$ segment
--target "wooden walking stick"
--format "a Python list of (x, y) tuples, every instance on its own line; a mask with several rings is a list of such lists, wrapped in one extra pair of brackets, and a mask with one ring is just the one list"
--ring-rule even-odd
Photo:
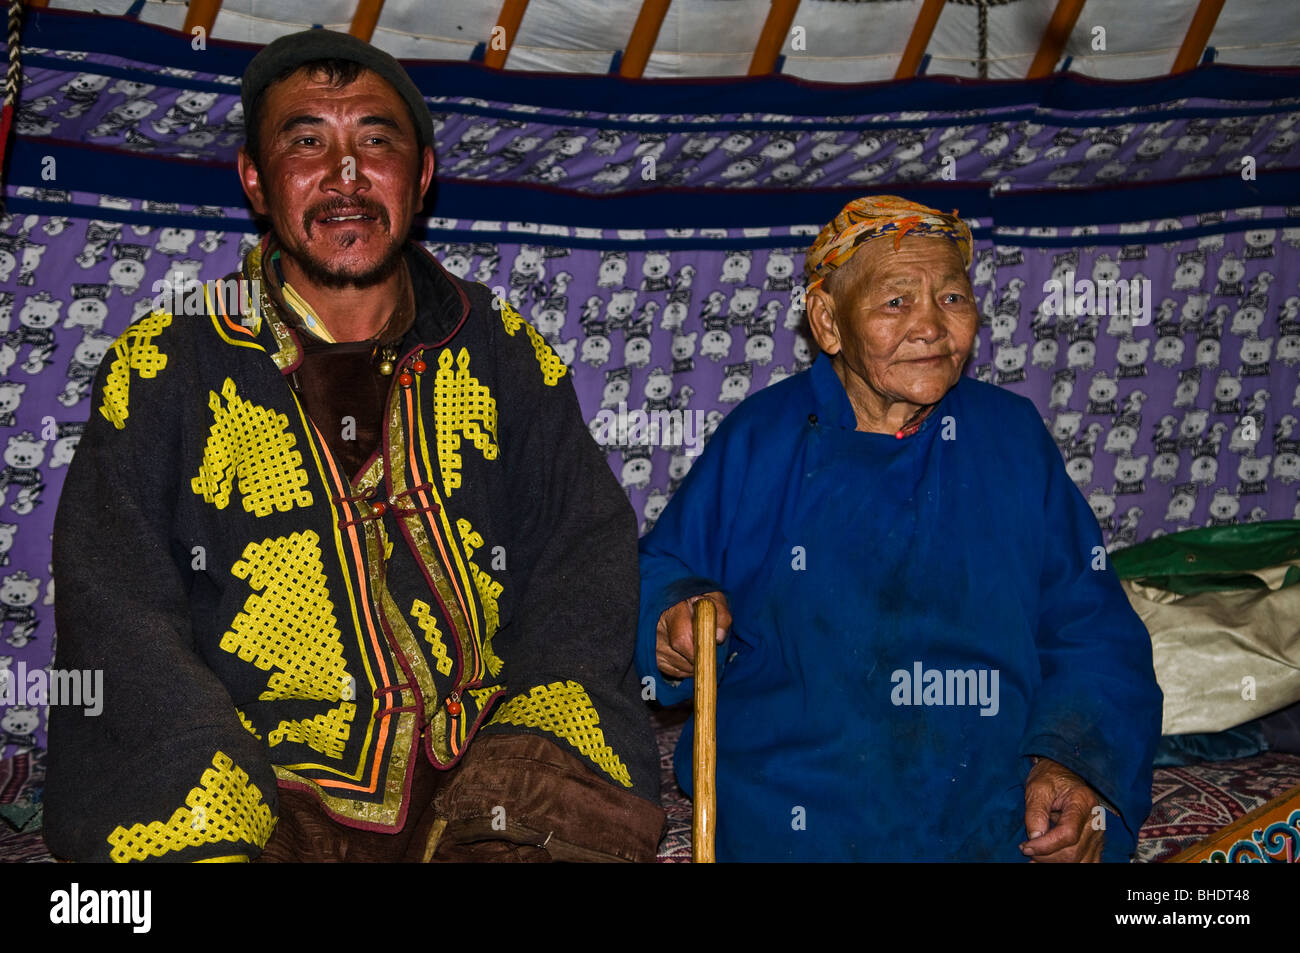
[(714, 863), (716, 812), (716, 606), (710, 598), (701, 598), (695, 603), (693, 621), (695, 654), (694, 669), (693, 806), (692, 844), (694, 863)]

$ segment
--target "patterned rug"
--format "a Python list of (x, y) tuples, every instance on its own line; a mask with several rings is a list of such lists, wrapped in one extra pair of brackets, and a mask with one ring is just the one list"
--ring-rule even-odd
[(666, 833), (660, 843), (657, 860), (662, 863), (690, 863), (692, 859), (692, 805), (678, 786), (673, 765), (673, 756), (684, 724), (690, 713), (689, 705), (652, 712), (652, 719), (656, 732), (660, 760), (661, 782), (661, 803), (667, 815)]
[(0, 761), (0, 862), (53, 862), (41, 835), (40, 827), (44, 774), (44, 751), (36, 750), (21, 753)]
[[(1164, 861), (1300, 783), (1300, 755), (1268, 753), (1255, 757), (1231, 761), (1156, 770), (1153, 787), (1153, 811), (1142, 829), (1136, 859), (1139, 863)], [(44, 751), (30, 751), (0, 761), (0, 862), (52, 862), (39, 830), (44, 773)], [(688, 863), (691, 859), (691, 805), (676, 784), (671, 759), (689, 709), (677, 708), (653, 713), (660, 756), (662, 802), (668, 817), (666, 832), (659, 848), (658, 861), (665, 863)]]
[(1141, 831), (1136, 860), (1143, 862), (1162, 861), (1191, 846), (1300, 783), (1300, 755), (1266, 752), (1257, 756), (1229, 761), (1156, 769), (1153, 784), (1153, 809)]

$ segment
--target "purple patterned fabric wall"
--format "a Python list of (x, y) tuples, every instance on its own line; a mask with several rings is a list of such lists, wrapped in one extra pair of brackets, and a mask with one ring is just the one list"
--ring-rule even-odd
[[(1294, 517), (1300, 510), (1300, 432), (1294, 435), (1300, 383), (1300, 232), (1250, 227), (1263, 209), (1225, 215), (1240, 231), (1148, 245), (1114, 233), (1080, 237), (1078, 248), (1041, 248), (1005, 235), (999, 244), (977, 244), (974, 283), (984, 322), (967, 372), (1033, 399), (1056, 438), (1076, 483), (1091, 503), (1111, 549), (1191, 526)], [(598, 439), (622, 438), (609, 460), (648, 530), (692, 462), (691, 427), (710, 433), (724, 414), (750, 393), (808, 367), (816, 348), (799, 331), (802, 315), (796, 291), (806, 245), (732, 252), (586, 252), (498, 246), (489, 283), (504, 289), (575, 367), (580, 399)], [(1148, 279), (1152, 297), (1147, 315), (1056, 316), (1044, 313), (1044, 283), (1068, 272), (1086, 281)], [(599, 410), (684, 410), (683, 433), (646, 433), (643, 444), (602, 424)], [(518, 276), (538, 260), (546, 276), (523, 284)], [(470, 254), (466, 264), (476, 269), (485, 259)]]
[[(1300, 144), (1300, 97), (1263, 103), (1181, 95), (1152, 106), (1064, 108), (1020, 103), (973, 110), (893, 110), (876, 114), (789, 115), (778, 112), (636, 113), (552, 108), (459, 95), (427, 95), (434, 118), (441, 178), (544, 184), (585, 193), (616, 194), (653, 186), (721, 188), (865, 186), (946, 180), (1006, 186), (1070, 186), (1143, 182), (1239, 172), (1242, 155), (1255, 156), (1257, 169), (1294, 168)], [(162, 68), (122, 55), (32, 49), (43, 56), (25, 74), (23, 101), (14, 123), (19, 136), (82, 142), (141, 154), (228, 162), (243, 139), (243, 114), (238, 95), (238, 77), (191, 69)]]
[[(1111, 548), (1191, 526), (1296, 516), (1300, 483), (1300, 368), (1300, 230), (1252, 229), (1253, 217), (1277, 211), (1260, 209), (1223, 216), (1235, 231), (1176, 241), (1134, 244), (1134, 233), (1081, 235), (1078, 248), (1035, 248), (1027, 235), (977, 244), (973, 279), (984, 322), (968, 372), (1032, 398), (1057, 438), (1073, 478), (1092, 504)], [(584, 413), (598, 439), (610, 441), (609, 462), (647, 530), (722, 417), (749, 394), (808, 366), (815, 352), (801, 333), (796, 288), (808, 235), (787, 235), (779, 247), (741, 250), (602, 251), (520, 243), (479, 231), (464, 243), (429, 243), (447, 268), (502, 290), (570, 363)], [(7, 333), (0, 351), (0, 433), (5, 441), (0, 530), (5, 663), (31, 669), (49, 664), (54, 636), (49, 541), (63, 475), (90, 407), (87, 390), (96, 367), (118, 332), (148, 310), (153, 282), (179, 268), (205, 279), (230, 271), (253, 236), (237, 231), (140, 227), (113, 223), (106, 208), (100, 221), (29, 214), (0, 220), (0, 297)], [(1149, 278), (1154, 292), (1148, 326), (1122, 314), (1083, 318), (1043, 315), (1044, 282), (1069, 270), (1081, 277)], [(601, 410), (677, 412), (683, 428), (639, 433), (605, 425)], [(28, 720), (13, 717), (7, 743), (21, 746)]]
[[(993, 216), (981, 220), (972, 279), (984, 321), (968, 372), (1034, 400), (1113, 549), (1191, 526), (1300, 516), (1300, 207), (1262, 205), (1114, 224), (1010, 228)], [(912, 183), (949, 178), (996, 189), (1159, 180), (1237, 171), (1248, 152), (1261, 170), (1300, 166), (1300, 101), (1264, 104), (1183, 99), (1150, 107), (1066, 111), (1046, 108), (819, 117), (767, 114), (619, 115), (445, 96), (433, 99), (444, 181), (535, 183), (576, 193), (616, 194), (678, 184), (730, 192), (750, 186), (852, 186), (907, 195)], [(626, 220), (604, 227), (463, 217), (433, 219), (427, 243), (448, 269), (501, 290), (571, 365), (582, 408), (645, 529), (652, 525), (716, 424), (747, 395), (808, 367), (815, 351), (800, 333), (803, 253), (825, 219), (784, 212), (760, 227), (721, 222), (659, 230)], [(49, 542), (63, 477), (91, 408), (89, 382), (116, 335), (150, 308), (155, 282), (179, 270), (194, 278), (216, 278), (232, 269), (255, 237), (246, 209), (196, 194), (186, 203), (149, 199), (149, 183), (115, 179), (108, 196), (15, 168), (0, 229), (0, 357), (0, 667), (47, 667), (55, 640)], [(104, 158), (158, 155), (229, 164), (243, 133), (234, 77), (157, 67), (105, 54), (33, 50), (17, 121), (18, 161), (70, 143), (102, 149)], [(1066, 277), (1150, 281), (1149, 322), (1121, 313), (1062, 315), (1045, 306), (1047, 281)], [(0, 702), (0, 753), (44, 744), (44, 712)]]

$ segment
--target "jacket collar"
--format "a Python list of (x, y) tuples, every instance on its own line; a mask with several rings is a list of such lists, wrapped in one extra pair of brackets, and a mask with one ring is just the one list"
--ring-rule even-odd
[[(313, 345), (328, 347), (333, 345), (313, 332), (306, 318), (291, 303), (285, 292), (282, 260), (279, 255), (280, 248), (274, 237), (269, 235), (262, 251), (263, 275), (271, 301), (276, 307), (278, 315), (295, 329), (309, 348)], [(369, 342), (384, 345), (397, 345), (414, 324), (415, 312), (415, 302), (410, 275), (410, 264), (403, 258), (400, 271), (401, 287), (399, 291), (399, 302), (375, 341)]]
[(432, 348), (443, 346), (455, 336), (468, 318), (470, 311), (470, 302), (462, 282), (451, 275), (424, 246), (408, 240), (404, 253), (411, 278), (416, 307), (415, 323), (406, 336), (407, 343)]
[[(450, 275), (424, 246), (409, 240), (402, 250), (410, 278), (415, 307), (415, 320), (402, 339), (401, 351), (405, 352), (415, 347), (437, 348), (444, 345), (456, 335), (467, 319), (470, 311), (469, 299), (461, 282)], [(258, 282), (253, 286), (261, 288), (257, 304), (263, 319), (256, 335), (283, 374), (289, 374), (302, 363), (302, 339), (291, 310), (284, 303), (273, 279), (268, 280), (269, 264), (266, 258), (274, 249), (274, 236), (268, 232), (245, 257), (242, 270), (245, 278)]]
[[(855, 412), (843, 384), (836, 373), (830, 357), (821, 351), (816, 358), (809, 372), (818, 419), (830, 425), (856, 431), (858, 425)], [(963, 386), (966, 379), (963, 375), (944, 395), (935, 407), (921, 422), (918, 430), (925, 430), (934, 421), (940, 420), (944, 416), (941, 412), (953, 397), (954, 391)]]
[(832, 359), (823, 352), (819, 352), (809, 372), (816, 405), (818, 418), (828, 425), (853, 430), (857, 429), (857, 419), (849, 397), (833, 366)]

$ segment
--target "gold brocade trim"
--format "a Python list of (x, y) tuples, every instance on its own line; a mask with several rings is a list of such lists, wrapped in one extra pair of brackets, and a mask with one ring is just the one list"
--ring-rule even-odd
[[(349, 820), (370, 823), (391, 828), (396, 828), (406, 784), (406, 777), (413, 738), (416, 730), (416, 720), (413, 712), (402, 712), (388, 716), (393, 723), (390, 754), (381, 769), (384, 773), (382, 783), (382, 802), (376, 803), (338, 796), (330, 792), (335, 789), (323, 787), (312, 778), (287, 766), (271, 765), (279, 781), (306, 786), (332, 814)], [(388, 696), (395, 707), (415, 707), (415, 694), (408, 689)]]
[(449, 717), (444, 707), (438, 706), (434, 711), (425, 732), (424, 737), (438, 763), (444, 765), (449, 764), (455, 757), (448, 740), (450, 730)]
[(211, 767), (203, 772), (199, 784), (186, 795), (185, 807), (177, 809), (168, 820), (117, 827), (109, 834), (110, 858), (119, 863), (138, 861), (205, 844), (242, 841), (262, 847), (270, 836), (275, 820), (259, 789), (239, 767), (224, 752), (216, 751)]
[(624, 787), (631, 788), (632, 784), (628, 770), (616, 753), (605, 742), (603, 732), (599, 727), (599, 715), (584, 688), (574, 680), (535, 687), (526, 695), (518, 695), (504, 703), (489, 724), (508, 724), (523, 727), (533, 727), (553, 734), (567, 742)]
[(248, 856), (243, 853), (238, 855), (230, 855), (212, 858), (205, 858), (194, 861), (194, 863), (247, 863), (251, 861)]
[(292, 366), (298, 359), (299, 353), (297, 344), (286, 325), (275, 317), (270, 317), (267, 322), (277, 345), (277, 351), (271, 355), (273, 361), (280, 370)]
[(153, 340), (172, 323), (173, 317), (169, 313), (156, 311), (129, 327), (115, 342), (112, 348), (115, 355), (103, 387), (100, 414), (119, 430), (124, 429), (129, 412), (129, 393), (131, 372), (136, 371), (142, 380), (153, 378), (167, 366), (168, 357), (160, 351)]
[(513, 337), (519, 329), (523, 327), (533, 347), (538, 364), (542, 372), (544, 381), (547, 386), (555, 386), (567, 371), (567, 367), (538, 331), (527, 321), (504, 299), (498, 298), (503, 324), (508, 334)]
[(440, 699), (440, 694), (434, 681), (425, 652), (417, 639), (400, 609), (386, 586), (380, 588), (380, 603), (386, 621), (400, 649), (409, 662), (417, 684), (424, 701), (426, 720), (432, 709), (438, 706)]
[(255, 281), (254, 287), (259, 289), (258, 300), (258, 309), (265, 318), (279, 349), (271, 357), (279, 370), (295, 365), (299, 359), (299, 349), (268, 292), (268, 286), (261, 258), (262, 247), (260, 242), (250, 250), (245, 260), (245, 272), (250, 281)]
[(379, 485), (383, 479), (383, 456), (382, 452), (374, 457), (370, 464), (355, 483), (354, 490), (358, 494), (370, 493), (371, 489)]

